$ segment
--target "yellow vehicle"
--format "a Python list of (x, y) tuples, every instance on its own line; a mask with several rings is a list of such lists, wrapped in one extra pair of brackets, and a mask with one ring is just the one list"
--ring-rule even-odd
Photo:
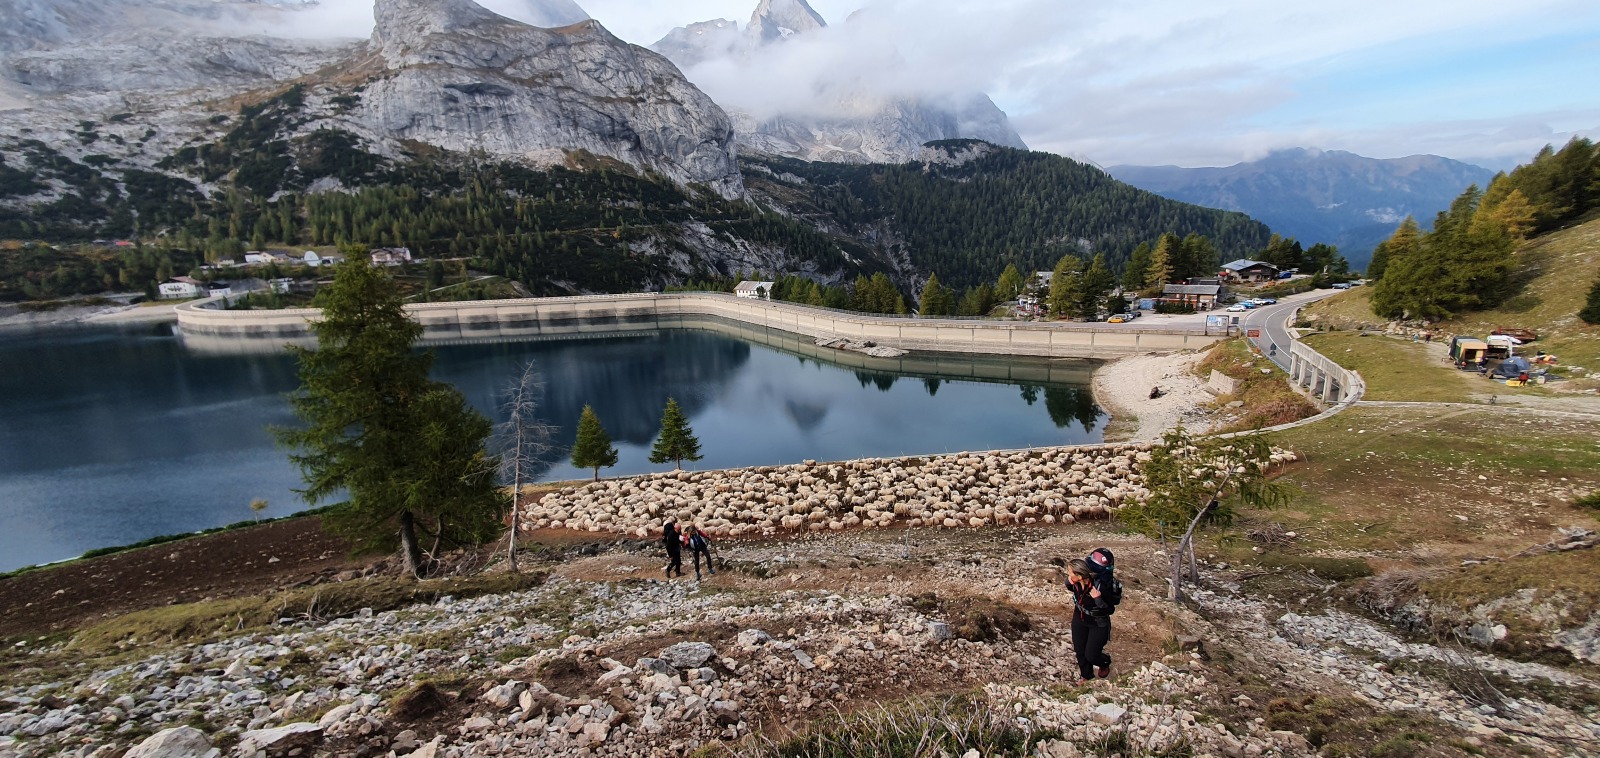
[(1107, 323), (1114, 323), (1112, 324), (1125, 323), (1132, 320), (1126, 316), (1121, 314), (1117, 314), (1110, 317), (1107, 321)]

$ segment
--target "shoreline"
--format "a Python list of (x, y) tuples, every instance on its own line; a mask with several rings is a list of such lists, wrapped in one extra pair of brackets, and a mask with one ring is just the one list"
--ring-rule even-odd
[[(1167, 432), (1179, 425), (1208, 420), (1209, 413), (1203, 407), (1216, 399), (1191, 369), (1205, 356), (1200, 351), (1129, 356), (1105, 363), (1095, 369), (1091, 385), (1095, 401), (1113, 416), (1104, 438), (1105, 443), (1157, 441)], [(1158, 387), (1166, 394), (1156, 399), (1149, 399), (1151, 387)]]
[(41, 331), (88, 326), (108, 326), (176, 323), (178, 319), (176, 309), (181, 301), (156, 305), (114, 305), (68, 306), (53, 310), (39, 311), (16, 311), (0, 317), (0, 331)]

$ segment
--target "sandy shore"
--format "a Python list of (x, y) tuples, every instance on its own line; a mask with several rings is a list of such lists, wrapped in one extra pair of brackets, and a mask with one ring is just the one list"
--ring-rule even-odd
[[(1094, 373), (1093, 388), (1096, 401), (1113, 415), (1113, 422), (1107, 441), (1136, 441), (1155, 440), (1180, 423), (1196, 431), (1203, 431), (1210, 426), (1209, 413), (1205, 407), (1215, 398), (1200, 379), (1192, 374), (1193, 367), (1205, 356), (1200, 353), (1164, 353), (1126, 357), (1107, 364)], [(1159, 387), (1165, 394), (1156, 400), (1148, 399), (1152, 387)]]

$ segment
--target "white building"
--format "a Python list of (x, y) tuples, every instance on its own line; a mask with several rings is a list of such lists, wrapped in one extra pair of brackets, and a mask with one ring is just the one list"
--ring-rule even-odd
[(342, 254), (332, 253), (322, 255), (310, 250), (305, 252), (303, 260), (306, 265), (314, 268), (337, 265), (346, 259)]
[(202, 296), (203, 286), (197, 281), (189, 277), (175, 277), (174, 279), (161, 283), (158, 288), (159, 298), (164, 300), (171, 299), (190, 299)]
[(272, 263), (274, 259), (272, 254), (264, 251), (250, 251), (245, 253), (244, 260), (247, 265), (254, 264), (258, 264), (263, 265)]
[(742, 281), (736, 285), (734, 292), (735, 296), (740, 298), (770, 300), (772, 291), (775, 283), (770, 281)]
[(292, 291), (294, 284), (294, 279), (290, 278), (277, 278), (269, 281), (269, 287), (272, 292), (278, 294), (286, 294)]
[(371, 258), (374, 265), (398, 266), (412, 261), (412, 255), (409, 248), (399, 247), (401, 248), (381, 248), (371, 251)]

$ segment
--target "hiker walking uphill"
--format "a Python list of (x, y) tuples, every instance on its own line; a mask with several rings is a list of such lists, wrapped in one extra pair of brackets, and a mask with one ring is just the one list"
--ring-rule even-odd
[(1112, 660), (1105, 650), (1111, 636), (1111, 617), (1122, 597), (1122, 584), (1113, 576), (1114, 556), (1109, 549), (1100, 548), (1091, 552), (1087, 560), (1075, 559), (1068, 563), (1067, 587), (1072, 593), (1074, 604), (1071, 629), (1071, 635), (1080, 673), (1080, 681), (1109, 677)]
[(709, 538), (697, 526), (688, 525), (684, 533), (684, 542), (691, 550), (695, 568), (697, 581), (701, 579), (701, 571), (700, 566), (701, 556), (704, 555), (707, 569), (711, 576), (715, 574), (709, 547)]
[(663, 540), (667, 553), (668, 561), (665, 570), (667, 578), (672, 578), (675, 571), (677, 576), (683, 576), (681, 556), (682, 539), (673, 520), (669, 519), (664, 522), (663, 533)]

